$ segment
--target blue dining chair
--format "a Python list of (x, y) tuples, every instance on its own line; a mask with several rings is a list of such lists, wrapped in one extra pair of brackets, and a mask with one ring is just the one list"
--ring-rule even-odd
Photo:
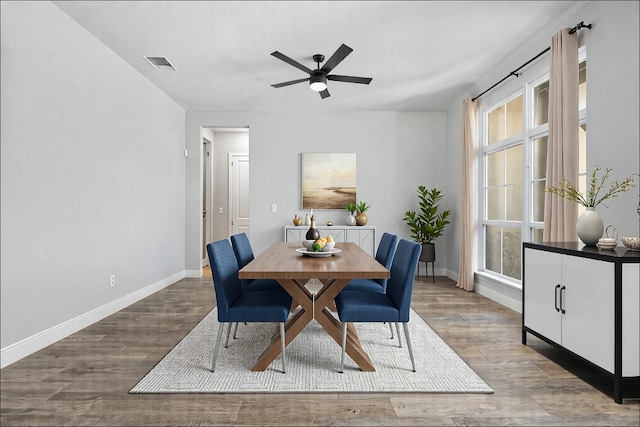
[[(347, 324), (351, 322), (384, 322), (403, 323), (404, 330), (413, 370), (415, 372), (415, 363), (410, 338), (408, 326), (413, 285), (413, 281), (421, 250), (421, 244), (400, 238), (390, 271), (390, 276), (385, 293), (372, 292), (364, 290), (342, 291), (336, 296), (335, 301), (339, 319), (342, 323), (342, 351), (340, 373), (344, 371), (344, 363), (347, 333)], [(401, 341), (399, 333), (398, 338), (401, 346)]]
[[(230, 238), (233, 251), (237, 260), (239, 269), (241, 269), (254, 259), (254, 254), (248, 237), (246, 233), (241, 233), (230, 236)], [(261, 291), (280, 291), (285, 292), (278, 282), (272, 279), (241, 279), (242, 290), (246, 292)]]
[[(386, 232), (382, 235), (376, 254), (375, 259), (387, 269), (390, 269), (396, 251), (398, 239), (397, 235)], [(382, 293), (386, 292), (387, 283), (388, 279), (352, 279), (345, 287), (342, 291), (361, 290)]]
[(212, 361), (211, 371), (214, 372), (219, 348), (224, 329), (224, 323), (228, 324), (226, 348), (228, 344), (231, 324), (239, 322), (270, 322), (279, 323), (280, 329), (282, 368), (283, 373), (286, 372), (285, 339), (285, 330), (284, 325), (288, 318), (292, 302), (292, 298), (285, 292), (262, 291), (258, 292), (244, 292), (238, 278), (239, 267), (230, 242), (225, 239), (207, 244), (207, 251), (211, 268), (216, 299), (219, 328)]
[[(384, 232), (381, 238), (376, 254), (375, 259), (386, 268), (390, 270), (397, 246), (398, 236), (387, 232)], [(386, 292), (387, 284), (388, 279), (352, 279), (345, 287), (342, 291), (352, 291), (350, 290), (367, 291), (381, 293)], [(392, 339), (394, 338), (393, 325), (389, 324)]]
[[(255, 258), (254, 254), (247, 234), (245, 232), (233, 235), (230, 238), (234, 254), (237, 260), (239, 269), (241, 269)], [(275, 279), (240, 279), (241, 284), (244, 292), (265, 291), (286, 292)], [(237, 335), (238, 323), (234, 324), (233, 338), (236, 339)]]

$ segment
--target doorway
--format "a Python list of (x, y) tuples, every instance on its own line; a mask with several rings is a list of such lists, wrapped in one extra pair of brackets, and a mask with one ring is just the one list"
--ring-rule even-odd
[[(250, 224), (249, 211), (249, 127), (202, 127), (202, 193), (203, 218), (202, 223), (202, 266), (208, 266), (208, 257), (206, 251), (206, 245), (211, 242), (229, 238), (240, 226), (241, 232), (248, 232)], [(236, 164), (232, 165), (232, 157), (236, 157), (238, 153), (242, 155), (233, 160)]]

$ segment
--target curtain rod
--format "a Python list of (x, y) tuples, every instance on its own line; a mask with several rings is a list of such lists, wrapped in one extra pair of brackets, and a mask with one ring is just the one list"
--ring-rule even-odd
[[(547, 48), (525, 63), (510, 73), (502, 79), (472, 99), (472, 103), (473, 102), (480, 97), (494, 88), (507, 79), (512, 76), (518, 77), (519, 76), (517, 72), (534, 61), (547, 52), (552, 48), (547, 46)], [(572, 34), (576, 32), (580, 29), (585, 28), (591, 29), (593, 24), (584, 24), (584, 21), (582, 21), (579, 23), (569, 31), (569, 34)]]

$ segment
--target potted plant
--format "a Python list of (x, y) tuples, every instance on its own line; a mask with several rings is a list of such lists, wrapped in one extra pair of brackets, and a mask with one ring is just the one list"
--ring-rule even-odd
[(419, 213), (412, 211), (406, 211), (403, 219), (411, 229), (411, 237), (417, 242), (422, 244), (422, 252), (420, 257), (420, 261), (435, 262), (435, 245), (432, 241), (442, 235), (445, 227), (450, 222), (446, 219), (453, 213), (449, 210), (445, 210), (439, 213), (439, 203), (444, 196), (437, 188), (427, 189), (425, 186), (421, 185), (417, 188), (420, 209)]
[(612, 169), (608, 167), (602, 177), (598, 179), (596, 174), (602, 169), (597, 164), (591, 174), (589, 189), (586, 195), (582, 194), (572, 183), (565, 179), (558, 182), (557, 187), (550, 187), (544, 188), (544, 191), (557, 195), (570, 201), (578, 203), (586, 208), (586, 211), (582, 213), (578, 219), (577, 226), (577, 232), (578, 236), (586, 246), (596, 246), (604, 231), (604, 225), (602, 219), (599, 214), (595, 211), (595, 207), (601, 204), (605, 206), (604, 201), (614, 197), (619, 193), (624, 192), (635, 186), (635, 184), (631, 175), (621, 182), (613, 181), (607, 192), (603, 194), (600, 193)]
[(347, 225), (354, 226), (356, 225), (355, 214), (356, 208), (356, 204), (354, 203), (347, 203), (346, 208), (349, 213), (348, 217), (347, 218)]
[(355, 217), (357, 226), (363, 226), (367, 224), (368, 220), (367, 215), (364, 213), (370, 209), (371, 205), (365, 202), (361, 201), (356, 204), (356, 208), (357, 214)]

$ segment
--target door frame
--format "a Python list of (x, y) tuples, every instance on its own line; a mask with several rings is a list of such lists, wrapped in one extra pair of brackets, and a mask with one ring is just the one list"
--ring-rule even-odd
[(202, 267), (209, 265), (206, 249), (206, 244), (212, 241), (213, 231), (213, 213), (214, 169), (214, 159), (213, 142), (206, 137), (202, 137), (203, 147), (203, 205), (203, 209), (206, 213), (202, 232), (203, 240), (203, 252)]

